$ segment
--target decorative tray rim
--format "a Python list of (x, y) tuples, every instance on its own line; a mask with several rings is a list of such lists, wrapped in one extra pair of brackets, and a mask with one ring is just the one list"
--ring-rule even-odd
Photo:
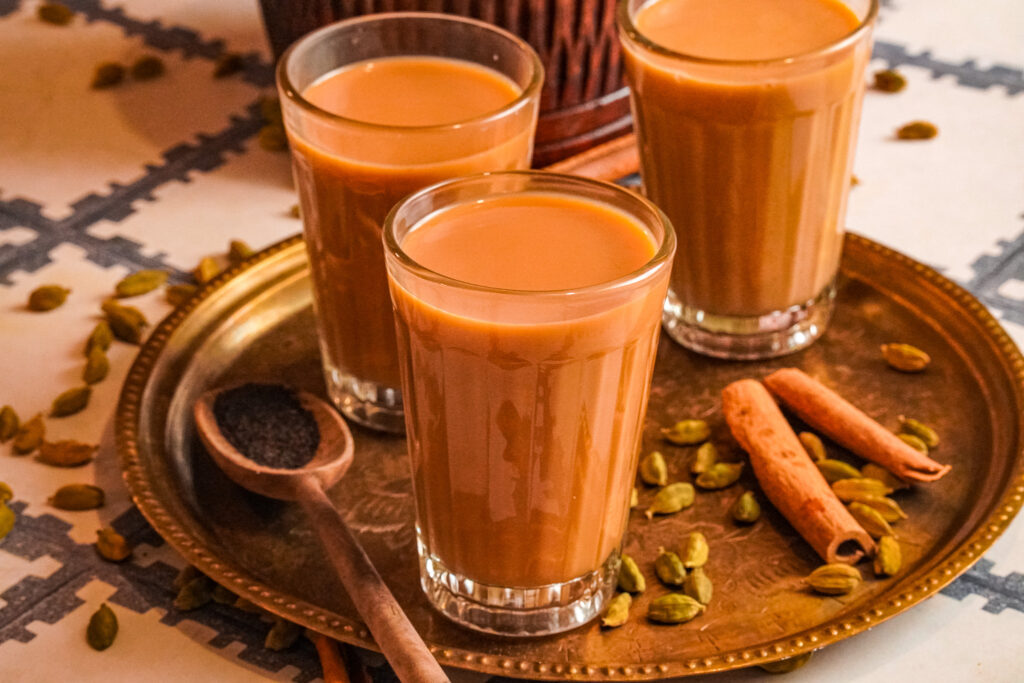
[[(866, 630), (906, 610), (941, 590), (979, 559), (1009, 525), (1024, 503), (1024, 443), (1024, 414), (1017, 412), (1017, 438), (1014, 444), (1014, 475), (1003, 485), (1003, 493), (973, 531), (938, 564), (920, 576), (898, 596), (864, 605), (855, 612), (836, 617), (795, 634), (787, 634), (756, 647), (724, 652), (709, 656), (651, 664), (630, 663), (595, 666), (516, 659), (427, 643), (431, 651), (443, 665), (496, 675), (548, 680), (644, 680), (717, 672), (772, 662), (812, 651)], [(370, 649), (378, 649), (364, 625), (301, 599), (280, 592), (251, 575), (232, 560), (216, 557), (171, 515), (146, 479), (139, 443), (144, 394), (149, 378), (174, 332), (199, 306), (240, 274), (303, 246), (300, 234), (277, 243), (226, 270), (160, 322), (141, 348), (122, 387), (115, 418), (115, 438), (122, 475), (133, 501), (155, 530), (177, 551), (208, 576), (265, 609), (344, 642)], [(996, 357), (1012, 386), (1018, 405), (1024, 405), (1024, 355), (988, 310), (967, 290), (927, 266), (863, 236), (847, 233), (846, 248), (864, 250), (908, 268), (962, 307), (994, 345)]]

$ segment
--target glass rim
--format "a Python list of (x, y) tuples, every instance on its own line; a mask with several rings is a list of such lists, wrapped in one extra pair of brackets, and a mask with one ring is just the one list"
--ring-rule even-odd
[(632, 0), (618, 0), (616, 20), (620, 30), (633, 42), (642, 48), (659, 56), (709, 66), (729, 67), (749, 66), (791, 65), (802, 61), (839, 52), (860, 40), (863, 34), (869, 31), (877, 17), (879, 6), (879, 0), (870, 0), (868, 11), (855, 28), (840, 38), (821, 47), (799, 53), (764, 59), (742, 59), (712, 58), (675, 51), (651, 40), (638, 29), (634, 22), (629, 6)]
[[(403, 198), (390, 210), (383, 225), (383, 238), (386, 256), (393, 257), (405, 268), (418, 277), (451, 288), (523, 298), (552, 298), (577, 297), (618, 290), (643, 281), (665, 264), (671, 265), (671, 259), (676, 243), (675, 231), (666, 214), (655, 204), (646, 198), (614, 183), (569, 174), (533, 169), (486, 172), (442, 181), (423, 188)], [(394, 235), (394, 226), (404, 208), (421, 197), (455, 186), (483, 183), (489, 179), (503, 177), (533, 179), (610, 191), (630, 202), (649, 211), (662, 226), (664, 233), (656, 250), (644, 264), (624, 275), (587, 286), (548, 290), (528, 290), (493, 287), (460, 280), (436, 271), (421, 264), (405, 252)], [(648, 222), (626, 207), (614, 206), (618, 210), (627, 214), (647, 229)], [(556, 193), (554, 188), (528, 188), (522, 191)], [(502, 195), (491, 193), (474, 198), (469, 201)], [(567, 196), (581, 196), (562, 191)], [(606, 203), (599, 198), (591, 201)]]
[[(538, 95), (544, 81), (544, 68), (538, 54), (528, 42), (501, 27), (473, 18), (434, 12), (409, 12), (376, 13), (353, 17), (332, 23), (317, 29), (298, 39), (287, 48), (278, 61), (276, 69), (276, 80), (279, 92), (288, 100), (306, 112), (335, 123), (372, 130), (404, 133), (417, 132), (443, 132), (500, 119), (522, 108)], [(532, 67), (530, 80), (515, 99), (495, 111), (452, 123), (420, 126), (410, 126), (383, 124), (341, 116), (320, 107), (307, 100), (292, 82), (288, 74), (288, 64), (296, 52), (336, 31), (365, 23), (424, 19), (429, 20), (476, 26), (501, 37), (518, 47), (528, 55)]]

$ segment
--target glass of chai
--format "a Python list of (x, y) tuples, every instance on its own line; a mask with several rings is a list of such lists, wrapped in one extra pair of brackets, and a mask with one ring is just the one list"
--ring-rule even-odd
[(852, 164), (877, 0), (620, 0), (618, 19), (639, 147), (645, 194), (665, 211), (676, 229), (679, 242), (663, 322), (670, 336), (682, 345), (708, 355), (731, 359), (755, 359), (782, 355), (807, 346), (823, 333), (833, 308)]
[(621, 538), (625, 530), (675, 239), (667, 218), (652, 203), (615, 185), (570, 176), (538, 172), (506, 172), (476, 176), (435, 185), (404, 200), (389, 215), (383, 235), (398, 338), (416, 508), (421, 584), (432, 605), (457, 622), (488, 633), (522, 636), (555, 633), (581, 625), (598, 614), (614, 589)]
[(309, 257), (321, 350), (329, 395), (343, 414), (361, 424), (384, 431), (401, 432), (404, 426), (396, 345), (381, 242), (382, 225), (389, 210), (402, 196), (442, 180), (485, 171), (529, 168), (543, 72), (538, 56), (527, 43), (502, 29), (471, 19), (431, 13), (395, 13), (370, 15), (333, 24), (301, 38), (280, 59), (277, 76)]

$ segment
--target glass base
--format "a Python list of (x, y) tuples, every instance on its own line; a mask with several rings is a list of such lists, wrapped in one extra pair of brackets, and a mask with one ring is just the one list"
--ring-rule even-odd
[(771, 358), (788, 354), (807, 347), (823, 333), (831, 317), (834, 306), (835, 286), (830, 283), (817, 297), (803, 304), (758, 316), (722, 316), (685, 306), (670, 289), (664, 303), (662, 323), (671, 338), (686, 348), (708, 356), (733, 360), (751, 360)]
[(328, 395), (339, 411), (347, 418), (359, 424), (372, 429), (390, 433), (403, 434), (405, 430), (403, 403), (399, 389), (368, 381), (361, 381), (335, 368), (325, 367), (325, 373)]
[(510, 588), (483, 584), (453, 572), (428, 550), (417, 532), (421, 586), (431, 604), (443, 614), (459, 624), (484, 633), (507, 636), (539, 636), (560, 633), (586, 624), (600, 614), (614, 591), (619, 563), (619, 552), (614, 552), (599, 569), (567, 582), (532, 588)]

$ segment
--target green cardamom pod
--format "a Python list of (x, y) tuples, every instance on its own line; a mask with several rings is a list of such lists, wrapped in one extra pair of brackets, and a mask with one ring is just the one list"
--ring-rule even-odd
[(288, 146), (288, 142), (284, 127), (277, 124), (269, 124), (262, 127), (258, 134), (258, 142), (261, 148), (268, 151), (279, 152), (287, 150)]
[(637, 488), (633, 487), (631, 491), (630, 502), (630, 510), (638, 506), (639, 500), (639, 496)]
[(141, 81), (148, 81), (162, 76), (165, 72), (165, 66), (163, 61), (158, 57), (151, 55), (144, 55), (135, 61), (130, 68), (130, 73), (133, 79)]
[(867, 496), (883, 497), (892, 493), (892, 489), (879, 480), (857, 477), (859, 478), (843, 479), (832, 483), (831, 486), (837, 497), (844, 502), (852, 502)]
[(709, 557), (709, 546), (706, 538), (700, 531), (690, 532), (681, 554), (685, 568), (691, 569), (701, 567), (705, 565)]
[(881, 351), (885, 360), (891, 368), (904, 372), (920, 372), (928, 366), (931, 360), (928, 354), (912, 345), (900, 343), (881, 344)]
[(200, 285), (205, 284), (214, 279), (220, 272), (220, 268), (214, 258), (210, 257), (203, 257), (199, 262), (192, 272), (194, 278)]
[(115, 338), (128, 343), (138, 344), (141, 342), (143, 329), (149, 324), (143, 313), (138, 309), (132, 306), (122, 305), (111, 299), (103, 303), (102, 308), (107, 317), (107, 321)]
[(859, 497), (856, 502), (860, 503), (877, 511), (886, 522), (893, 523), (897, 522), (908, 517), (896, 501), (888, 497), (870, 496)]
[(238, 263), (252, 256), (255, 252), (246, 242), (238, 239), (232, 239), (229, 245), (228, 258), (231, 263)]
[(751, 491), (746, 491), (734, 502), (731, 508), (731, 513), (734, 520), (741, 523), (745, 523), (749, 524), (757, 521), (761, 513), (761, 508), (753, 492)]
[(697, 475), (705, 472), (718, 462), (718, 455), (717, 448), (712, 442), (708, 441), (700, 445), (697, 450), (691, 465), (690, 470), (692, 474)]
[(265, 639), (264, 645), (268, 650), (279, 651), (284, 650), (292, 646), (303, 633), (303, 628), (294, 623), (279, 617), (275, 617), (274, 624), (268, 632)]
[(213, 77), (218, 79), (227, 77), (239, 72), (245, 68), (245, 58), (239, 53), (231, 52), (227, 52), (220, 55), (216, 60), (213, 71)]
[(106, 649), (112, 645), (118, 633), (118, 622), (115, 614), (104, 602), (100, 607), (91, 617), (87, 628), (86, 637), (88, 643), (94, 650), (101, 651)]
[(59, 307), (66, 301), (67, 297), (71, 290), (58, 285), (43, 285), (32, 291), (29, 296), (27, 306), (29, 310), (37, 312), (44, 312), (53, 310)]
[(106, 315), (111, 331), (116, 338), (127, 343), (137, 344), (141, 342), (144, 328), (149, 324), (144, 315), (137, 308), (120, 304), (113, 300), (107, 300), (102, 305), (102, 309)]
[(666, 584), (672, 586), (682, 586), (686, 578), (686, 569), (681, 559), (675, 552), (667, 551), (664, 547), (660, 547), (658, 556), (654, 564), (656, 574), (661, 581)]
[(657, 493), (652, 501), (651, 505), (645, 513), (648, 519), (652, 519), (655, 514), (673, 514), (691, 506), (695, 499), (695, 491), (691, 484), (684, 482), (677, 482), (664, 487)]
[(879, 511), (860, 502), (855, 501), (850, 503), (847, 507), (853, 517), (864, 529), (871, 536), (877, 539), (889, 535), (894, 535), (891, 527)]
[(805, 578), (805, 582), (816, 592), (828, 595), (841, 595), (848, 594), (861, 583), (861, 574), (856, 568), (845, 564), (834, 563), (820, 566)]
[(104, 351), (108, 350), (113, 340), (113, 334), (110, 325), (105, 319), (97, 323), (86, 342), (84, 353), (88, 357), (94, 348), (98, 348)]
[(118, 85), (124, 81), (127, 72), (124, 66), (115, 62), (104, 62), (96, 66), (90, 87), (94, 89), (107, 89)]
[(822, 440), (817, 435), (811, 432), (804, 431), (799, 433), (798, 437), (801, 442), (813, 461), (818, 462), (826, 461), (827, 457), (826, 451)]
[(868, 463), (861, 468), (860, 477), (882, 481), (885, 486), (895, 491), (896, 490), (908, 489), (909, 485), (884, 468), (873, 463)]
[(73, 440), (63, 440), (55, 442), (42, 442), (36, 459), (45, 464), (58, 467), (75, 467), (86, 464), (92, 460), (99, 446), (90, 445)]
[(8, 441), (17, 434), (20, 426), (20, 420), (15, 410), (9, 405), (4, 405), (0, 411), (0, 443)]
[(51, 406), (50, 417), (66, 417), (77, 413), (84, 409), (88, 404), (91, 394), (91, 388), (86, 386), (69, 389), (63, 392), (55, 398)]
[(646, 588), (646, 581), (634, 559), (630, 556), (623, 553), (620, 558), (620, 564), (617, 585), (619, 590), (630, 593), (642, 593)]
[(88, 354), (82, 377), (87, 384), (94, 384), (103, 380), (109, 372), (110, 364), (105, 352), (100, 347), (94, 347)]
[(168, 273), (162, 270), (152, 269), (146, 269), (129, 274), (116, 284), (115, 289), (117, 298), (127, 298), (139, 296), (150, 292), (165, 284), (168, 278)]
[(67, 5), (57, 2), (45, 2), (37, 7), (37, 16), (41, 21), (58, 26), (63, 26), (68, 24), (74, 19), (74, 13)]
[(704, 472), (697, 475), (695, 482), (698, 487), (708, 490), (715, 490), (727, 488), (736, 482), (739, 478), (745, 465), (741, 462), (737, 463), (732, 463), (718, 462), (713, 465)]
[(710, 429), (708, 425), (704, 420), (696, 419), (689, 419), (676, 422), (671, 428), (663, 428), (661, 432), (664, 438), (668, 441), (676, 445), (695, 445), (706, 441), (710, 436)]
[(98, 554), (104, 559), (113, 562), (121, 562), (128, 558), (132, 553), (132, 548), (127, 542), (125, 538), (110, 527), (106, 527), (97, 530), (97, 540), (95, 544)]
[(914, 434), (904, 433), (900, 433), (895, 436), (918, 452), (927, 454), (929, 451), (928, 447), (924, 441)]
[(677, 624), (687, 622), (704, 612), (705, 606), (690, 596), (678, 593), (671, 593), (659, 597), (651, 602), (648, 607), (647, 618), (655, 622), (669, 624)]
[(0, 482), (0, 503), (5, 503), (13, 499), (13, 491), (9, 485), (4, 482)]
[(172, 585), (175, 590), (179, 591), (187, 584), (193, 580), (204, 575), (195, 567), (191, 565), (185, 565), (176, 576)]
[(919, 438), (925, 445), (927, 449), (932, 449), (937, 447), (940, 442), (940, 438), (937, 432), (932, 428), (916, 419), (900, 416), (901, 430), (904, 433), (913, 435)]
[(893, 93), (902, 91), (906, 87), (907, 82), (904, 76), (894, 69), (875, 71), (873, 85), (874, 89), (887, 93)]
[(825, 478), (827, 482), (831, 484), (843, 479), (858, 478), (861, 476), (859, 470), (845, 462), (832, 459), (820, 460), (814, 463)]
[(179, 306), (189, 299), (198, 291), (198, 286), (191, 284), (176, 284), (165, 287), (165, 301), (175, 307)]
[(642, 481), (647, 484), (653, 486), (666, 486), (668, 476), (666, 463), (662, 454), (657, 451), (652, 451), (641, 460), (639, 467), (639, 473)]
[(45, 434), (45, 425), (41, 415), (37, 415), (20, 426), (14, 438), (12, 449), (15, 454), (24, 455), (33, 452), (42, 444)]
[(184, 584), (179, 591), (173, 603), (176, 609), (183, 611), (189, 611), (200, 607), (208, 603), (212, 600), (212, 591), (213, 583), (209, 578), (204, 575), (200, 575)]
[(59, 509), (76, 511), (94, 509), (104, 506), (105, 496), (103, 489), (89, 484), (69, 484), (61, 487), (48, 500), (49, 504)]
[(707, 576), (702, 567), (698, 567), (690, 571), (684, 583), (684, 590), (685, 594), (704, 605), (708, 605), (712, 597), (713, 587), (711, 580)]
[(215, 584), (211, 593), (212, 601), (219, 604), (233, 605), (237, 602), (238, 598), (232, 591), (219, 584)]
[(893, 576), (900, 571), (902, 560), (900, 547), (896, 539), (892, 536), (887, 535), (881, 537), (877, 545), (873, 566), (875, 574), (879, 576)]
[(261, 115), (265, 122), (283, 125), (283, 114), (279, 97), (271, 95), (266, 95), (259, 98), (259, 106)]
[(789, 673), (798, 669), (807, 663), (813, 654), (813, 651), (809, 651), (802, 654), (759, 665), (760, 668), (766, 672), (774, 674), (780, 674)]
[(3, 539), (14, 527), (16, 520), (16, 515), (8, 506), (5, 501), (0, 502), (0, 539)]
[(627, 621), (629, 612), (632, 602), (632, 596), (628, 593), (623, 592), (617, 594), (609, 600), (607, 608), (602, 618), (602, 626), (606, 628), (614, 628), (622, 625)]

